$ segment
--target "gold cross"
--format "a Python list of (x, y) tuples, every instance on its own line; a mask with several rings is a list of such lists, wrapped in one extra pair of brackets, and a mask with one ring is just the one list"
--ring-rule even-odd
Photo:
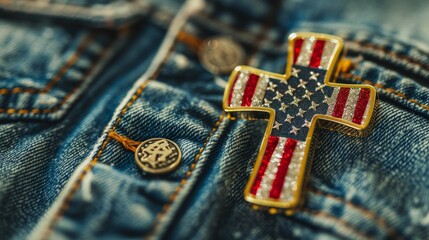
[(311, 33), (296, 33), (290, 35), (286, 70), (286, 74), (277, 74), (246, 66), (237, 66), (230, 76), (223, 100), (223, 108), (231, 119), (239, 118), (250, 119), (267, 119), (268, 123), (264, 137), (252, 173), (244, 191), (244, 198), (257, 206), (268, 208), (270, 213), (277, 213), (281, 208), (288, 215), (293, 214), (302, 204), (303, 194), (310, 170), (312, 156), (314, 152), (314, 146), (315, 130), (319, 127), (337, 131), (354, 136), (363, 136), (369, 133), (376, 105), (376, 91), (371, 85), (344, 84), (334, 83), (332, 77), (338, 73), (340, 58), (343, 48), (343, 42), (341, 38), (325, 34)]

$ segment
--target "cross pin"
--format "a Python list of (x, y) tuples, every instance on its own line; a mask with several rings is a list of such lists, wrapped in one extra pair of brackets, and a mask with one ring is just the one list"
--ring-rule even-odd
[(315, 130), (319, 127), (337, 131), (354, 136), (366, 136), (370, 130), (376, 104), (376, 91), (371, 85), (344, 84), (334, 83), (332, 76), (336, 75), (343, 47), (343, 42), (341, 38), (325, 34), (309, 33), (293, 33), (289, 38), (287, 65), (285, 74), (277, 74), (245, 66), (237, 66), (230, 76), (223, 100), (223, 108), (230, 118), (238, 117), (248, 119), (264, 119), (268, 120), (266, 131), (252, 173), (244, 191), (244, 198), (257, 206), (267, 207), (271, 213), (276, 213), (282, 208), (288, 216), (292, 214), (302, 205), (305, 186), (308, 179), (314, 147)]

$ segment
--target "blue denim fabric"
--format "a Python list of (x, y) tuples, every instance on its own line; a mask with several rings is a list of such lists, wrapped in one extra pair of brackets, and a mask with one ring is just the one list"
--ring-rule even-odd
[[(266, 1), (209, 1), (200, 3), (201, 8), (179, 1), (51, 1), (45, 4), (29, 1), (13, 1), (0, 4), (0, 197), (0, 236), (4, 239), (96, 239), (144, 238), (167, 239), (364, 239), (429, 238), (429, 182), (428, 177), (429, 87), (429, 32), (422, 24), (429, 12), (423, 1), (311, 1), (287, 1), (277, 4)], [(380, 102), (373, 131), (366, 138), (358, 138), (320, 129), (305, 205), (294, 216), (274, 215), (254, 210), (243, 198), (242, 192), (252, 169), (266, 126), (266, 121), (229, 120), (222, 113), (222, 96), (228, 75), (214, 75), (202, 66), (195, 51), (175, 38), (179, 30), (202, 39), (214, 36), (228, 36), (244, 47), (248, 65), (273, 72), (284, 73), (288, 35), (295, 31), (310, 31), (334, 34), (344, 38), (348, 57), (356, 64), (351, 71), (340, 74), (336, 81), (348, 83), (366, 83), (376, 86)], [(112, 130), (138, 142), (153, 137), (163, 137), (175, 141), (182, 151), (183, 159), (177, 170), (169, 174), (156, 176), (145, 173), (134, 163), (134, 154), (107, 135)]]

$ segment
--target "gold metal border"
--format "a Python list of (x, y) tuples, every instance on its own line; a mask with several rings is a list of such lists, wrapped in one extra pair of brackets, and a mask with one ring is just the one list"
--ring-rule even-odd
[[(268, 119), (268, 123), (260, 149), (252, 172), (244, 191), (244, 198), (249, 202), (262, 206), (286, 209), (285, 214), (290, 215), (294, 213), (301, 203), (302, 194), (305, 183), (304, 181), (306, 176), (310, 171), (310, 167), (312, 151), (310, 151), (314, 132), (317, 126), (330, 129), (336, 128), (343, 133), (356, 136), (361, 136), (366, 135), (364, 131), (369, 125), (373, 116), (376, 100), (376, 89), (370, 85), (360, 84), (344, 84), (334, 83), (331, 78), (332, 74), (339, 75), (335, 71), (340, 63), (339, 59), (342, 53), (344, 44), (342, 39), (333, 35), (305, 32), (300, 33), (294, 33), (289, 36), (288, 45), (288, 51), (286, 73), (282, 74), (273, 73), (246, 66), (239, 66), (234, 69), (229, 78), (223, 97), (223, 108), (230, 118), (233, 116), (244, 118)], [(289, 79), (292, 67), (294, 49), (294, 41), (298, 38), (306, 38), (312, 37), (325, 40), (335, 41), (337, 44), (334, 50), (334, 55), (331, 60), (325, 76), (324, 82), (327, 86), (336, 87), (359, 88), (366, 88), (370, 90), (370, 96), (368, 113), (364, 123), (360, 125), (330, 116), (316, 114), (312, 119), (308, 134), (306, 140), (306, 145), (302, 162), (302, 166), (297, 181), (297, 189), (295, 193), (293, 201), (270, 200), (257, 199), (250, 193), (250, 189), (255, 179), (263, 157), (268, 140), (268, 138), (271, 133), (275, 118), (275, 110), (267, 107), (228, 107), (228, 97), (236, 76), (242, 69), (259, 75), (264, 74), (270, 77), (285, 81)], [(337, 128), (338, 125), (347, 126), (344, 128)], [(262, 115), (256, 113), (267, 113)]]

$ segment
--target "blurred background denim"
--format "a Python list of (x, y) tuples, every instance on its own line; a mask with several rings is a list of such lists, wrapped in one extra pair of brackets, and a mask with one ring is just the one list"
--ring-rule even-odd
[[(104, 0), (94, 1), (84, 0), (16, 1), (0, 1), (0, 235), (2, 239), (90, 239), (94, 238), (219, 239), (312, 239), (327, 238), (366, 239), (429, 238), (429, 83), (429, 30), (427, 26), (429, 7), (426, 1), (343, 1), (337, 0), (317, 1), (301, 0), (279, 1), (246, 0), (190, 1), (157, 0), (149, 1)], [(294, 31), (309, 31), (333, 34), (344, 38), (348, 58), (354, 62), (354, 69), (341, 73), (337, 81), (348, 83), (366, 83), (377, 87), (380, 103), (373, 132), (366, 138), (357, 138), (321, 129), (304, 207), (293, 216), (273, 215), (255, 210), (243, 199), (242, 192), (253, 166), (266, 125), (264, 121), (230, 120), (222, 116), (222, 97), (228, 74), (213, 74), (203, 67), (196, 51), (177, 38), (179, 32), (201, 39), (225, 35), (243, 47), (247, 55), (245, 64), (273, 72), (284, 73), (287, 50), (287, 36)], [(134, 154), (107, 135), (112, 130), (138, 142), (155, 136), (174, 140), (182, 150), (183, 158), (178, 170), (166, 175), (156, 176), (142, 172), (134, 162)]]

